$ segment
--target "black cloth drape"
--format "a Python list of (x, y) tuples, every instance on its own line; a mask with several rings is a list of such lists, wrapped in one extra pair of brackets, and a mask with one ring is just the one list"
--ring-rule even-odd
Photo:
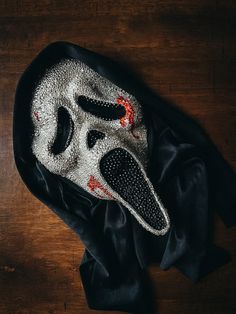
[[(79, 235), (86, 248), (80, 268), (81, 277), (89, 306), (94, 309), (118, 310), (136, 313), (152, 313), (152, 295), (145, 269), (150, 263), (157, 262), (164, 271), (173, 265), (194, 282), (228, 261), (230, 257), (225, 250), (214, 245), (212, 233), (212, 216), (214, 209), (218, 212), (226, 226), (234, 226), (236, 215), (236, 175), (198, 123), (161, 98), (126, 70), (106, 57), (67, 42), (57, 42), (48, 46), (40, 53), (26, 70), (19, 81), (15, 97), (13, 139), (15, 160), (19, 173), (30, 191), (50, 208)], [(114, 201), (98, 200), (68, 180), (50, 173), (43, 165), (38, 162), (31, 152), (32, 126), (30, 119), (30, 107), (34, 89), (46, 70), (62, 60), (68, 58), (82, 61), (94, 70), (137, 98), (143, 107), (145, 123), (148, 130), (148, 140), (149, 158), (148, 175), (169, 212), (172, 227), (165, 236), (155, 236), (143, 229), (124, 206)]]

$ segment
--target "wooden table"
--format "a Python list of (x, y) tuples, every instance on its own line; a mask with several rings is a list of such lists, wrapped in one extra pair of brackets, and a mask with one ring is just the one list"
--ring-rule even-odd
[[(152, 88), (200, 121), (231, 165), (236, 168), (236, 1), (187, 0), (177, 1), (170, 0), (150, 1), (146, 0), (128, 1), (91, 1), (35, 1), (8, 1), (0, 0), (0, 7), (0, 186), (0, 314), (20, 314), (69, 313), (73, 314), (102, 313), (88, 309), (85, 298), (78, 269), (84, 249), (83, 245), (74, 233), (45, 206), (31, 195), (22, 182), (15, 168), (12, 151), (12, 113), (16, 84), (22, 72), (38, 52), (49, 43), (58, 40), (70, 41), (103, 54), (128, 65)], [(220, 220), (216, 216), (216, 243), (230, 251), (233, 261), (209, 275), (199, 283), (193, 284), (175, 269), (165, 272), (160, 270), (158, 266), (152, 266), (149, 270), (155, 292), (157, 314), (236, 313), (236, 228), (226, 229)]]

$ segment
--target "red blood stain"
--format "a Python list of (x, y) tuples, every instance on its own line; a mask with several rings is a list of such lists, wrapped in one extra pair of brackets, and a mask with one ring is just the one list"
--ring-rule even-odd
[(134, 134), (133, 132), (134, 120), (134, 110), (132, 105), (129, 100), (124, 98), (123, 96), (118, 96), (116, 100), (117, 104), (123, 105), (125, 108), (125, 112), (126, 112), (124, 117), (120, 118), (120, 123), (123, 128), (124, 126), (125, 128), (127, 119), (128, 121), (131, 126), (131, 131), (132, 135), (136, 138), (139, 138), (139, 136)]
[(106, 195), (112, 199), (114, 199), (111, 193), (96, 179), (91, 175), (87, 185), (88, 185), (88, 186), (90, 190), (91, 191), (92, 191), (96, 194), (98, 195), (96, 196), (102, 197), (99, 195), (101, 194), (96, 193), (95, 189), (99, 189), (105, 193)]
[(34, 114), (34, 115), (38, 122), (39, 120), (39, 112), (35, 111)]
[(120, 123), (122, 127), (124, 127), (126, 126), (126, 122), (128, 119), (129, 124), (132, 126), (134, 123), (134, 111), (132, 106), (128, 99), (126, 99), (122, 96), (118, 96), (116, 100), (117, 104), (123, 105), (125, 108), (125, 110), (126, 112), (124, 117), (120, 118)]

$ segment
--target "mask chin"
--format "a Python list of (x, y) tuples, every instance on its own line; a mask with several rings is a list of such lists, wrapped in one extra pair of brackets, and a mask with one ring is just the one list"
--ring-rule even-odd
[(140, 163), (125, 149), (121, 148), (115, 148), (107, 153), (100, 161), (100, 170), (103, 177), (109, 186), (115, 193), (113, 193), (121, 203), (127, 207), (130, 211), (143, 226), (146, 229), (152, 233), (158, 235), (163, 235), (169, 230), (169, 219), (166, 211), (155, 192), (153, 187), (144, 170)]

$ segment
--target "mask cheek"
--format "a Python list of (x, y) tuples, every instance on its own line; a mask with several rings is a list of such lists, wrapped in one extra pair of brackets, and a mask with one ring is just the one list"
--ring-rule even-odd
[(69, 146), (64, 152), (56, 155), (52, 153), (52, 148), (54, 144), (54, 140), (55, 140), (54, 136), (48, 136), (51, 134), (43, 129), (36, 131), (33, 140), (32, 149), (33, 153), (39, 161), (41, 163), (51, 172), (65, 177), (68, 172), (75, 167), (78, 158), (76, 152), (73, 151), (73, 146)]

